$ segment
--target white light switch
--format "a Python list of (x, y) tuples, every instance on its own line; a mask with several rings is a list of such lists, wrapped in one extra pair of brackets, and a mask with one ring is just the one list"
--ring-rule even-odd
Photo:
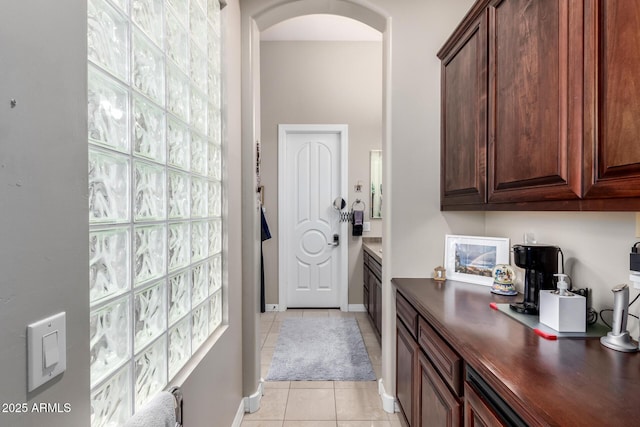
[(29, 392), (34, 390), (46, 382), (63, 373), (66, 369), (66, 314), (63, 312), (29, 325), (27, 326), (28, 388)]
[(367, 232), (370, 231), (371, 227), (371, 223), (369, 222), (363, 222), (363, 231)]
[(45, 369), (50, 368), (59, 362), (58, 336), (58, 332), (57, 330), (44, 336), (42, 340), (43, 352), (43, 366)]

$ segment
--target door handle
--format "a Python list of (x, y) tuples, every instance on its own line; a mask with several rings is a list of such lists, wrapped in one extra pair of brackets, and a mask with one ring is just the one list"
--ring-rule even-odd
[(333, 237), (333, 241), (328, 243), (329, 246), (339, 246), (339, 234), (334, 234)]

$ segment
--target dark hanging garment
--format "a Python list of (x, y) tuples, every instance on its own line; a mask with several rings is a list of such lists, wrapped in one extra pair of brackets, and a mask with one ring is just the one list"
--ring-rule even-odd
[(264, 213), (264, 209), (261, 209), (261, 240), (264, 241), (269, 239), (272, 237)]
[(261, 313), (264, 313), (266, 311), (265, 292), (265, 285), (263, 253), (262, 242), (271, 238), (271, 234), (264, 214), (264, 209), (261, 208), (261, 271), (261, 296), (260, 300), (261, 308)]

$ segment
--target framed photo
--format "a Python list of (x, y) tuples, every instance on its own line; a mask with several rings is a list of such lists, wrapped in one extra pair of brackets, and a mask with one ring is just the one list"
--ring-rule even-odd
[(510, 246), (508, 238), (451, 235), (445, 235), (445, 265), (447, 277), (449, 279), (489, 286), (493, 284), (492, 270), (498, 264), (510, 264), (509, 252)]

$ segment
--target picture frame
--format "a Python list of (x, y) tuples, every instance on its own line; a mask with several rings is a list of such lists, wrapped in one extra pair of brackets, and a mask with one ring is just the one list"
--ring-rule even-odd
[(510, 264), (510, 243), (509, 238), (476, 236), (452, 235), (446, 234), (445, 239), (445, 257), (444, 264), (448, 279), (488, 286), (493, 284), (492, 270), (498, 264)]

